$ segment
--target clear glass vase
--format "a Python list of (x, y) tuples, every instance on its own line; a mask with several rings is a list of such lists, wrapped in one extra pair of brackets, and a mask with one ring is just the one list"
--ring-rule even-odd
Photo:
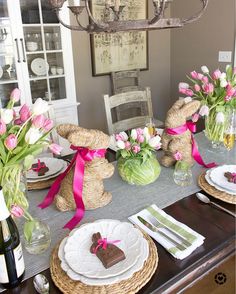
[(37, 219), (31, 219), (27, 221), (26, 221), (24, 225), (24, 245), (26, 250), (31, 254), (40, 254), (47, 250), (50, 245), (51, 241), (50, 229), (48, 225), (45, 223)]
[(28, 208), (27, 191), (27, 183), (25, 171), (23, 169), (23, 165), (21, 164), (14, 164), (12, 165), (7, 165), (1, 168), (0, 171), (0, 185), (2, 186), (5, 199), (7, 206), (10, 210), (12, 205), (17, 205), (21, 207), (25, 210), (29, 209)]
[(186, 162), (181, 160), (176, 162), (174, 171), (173, 176), (174, 181), (177, 185), (182, 186), (187, 186), (191, 184), (192, 182), (192, 178), (191, 165)]

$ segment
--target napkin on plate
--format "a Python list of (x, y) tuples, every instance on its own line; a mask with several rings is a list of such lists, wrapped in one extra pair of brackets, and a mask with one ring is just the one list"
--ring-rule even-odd
[[(153, 204), (150, 206), (144, 209), (138, 213), (129, 217), (129, 220), (133, 223), (137, 225), (146, 232), (159, 243), (171, 254), (178, 259), (183, 259), (191, 254), (195, 249), (203, 244), (205, 237), (199, 234), (184, 224), (178, 221)], [(148, 228), (142, 223), (138, 220), (137, 216), (140, 216), (150, 223), (155, 225), (153, 219), (157, 219), (161, 223), (165, 225), (173, 230), (180, 235), (191, 244), (185, 250), (181, 250), (169, 241), (167, 240), (157, 232), (154, 232)], [(174, 235), (170, 232), (163, 228), (159, 229), (164, 233), (169, 236), (176, 241), (183, 244), (181, 240), (180, 240)]]

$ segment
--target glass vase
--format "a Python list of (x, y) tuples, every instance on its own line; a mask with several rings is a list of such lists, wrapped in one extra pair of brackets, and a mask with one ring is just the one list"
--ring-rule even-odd
[(144, 158), (136, 157), (132, 157), (124, 158), (120, 157), (118, 160), (118, 171), (122, 179), (130, 184), (141, 185), (145, 185), (149, 184), (153, 182), (159, 177), (161, 169), (160, 165), (154, 154), (153, 155), (145, 160), (142, 159)]
[(224, 139), (224, 134), (225, 124), (224, 122), (220, 123), (217, 123), (216, 118), (218, 112), (214, 109), (210, 110), (209, 114), (205, 119), (205, 134), (208, 139), (211, 143), (211, 147), (213, 148), (217, 148), (220, 146)]
[(29, 209), (28, 208), (27, 191), (27, 183), (25, 171), (23, 169), (23, 165), (21, 164), (15, 164), (13, 165), (7, 165), (1, 168), (0, 169), (0, 185), (2, 186), (5, 199), (7, 206), (10, 210), (12, 205), (17, 205), (21, 207), (25, 210)]
[(174, 181), (177, 185), (182, 186), (187, 186), (191, 184), (192, 182), (192, 178), (191, 165), (186, 162), (182, 160), (176, 162), (174, 171), (173, 176)]
[(24, 245), (26, 250), (31, 254), (40, 254), (47, 250), (50, 245), (51, 241), (50, 229), (48, 225), (45, 223), (37, 219), (30, 219), (24, 223)]

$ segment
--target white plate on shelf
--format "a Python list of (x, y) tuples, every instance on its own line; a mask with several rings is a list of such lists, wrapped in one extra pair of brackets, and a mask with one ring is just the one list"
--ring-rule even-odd
[[(87, 285), (94, 286), (108, 285), (113, 284), (119, 282), (123, 280), (126, 280), (133, 276), (134, 273), (142, 269), (143, 266), (149, 255), (149, 248), (148, 243), (146, 239), (142, 238), (142, 250), (140, 255), (137, 261), (134, 265), (133, 267), (121, 274), (113, 277), (101, 279), (92, 278), (88, 278), (73, 271), (67, 263), (65, 259), (65, 255), (64, 248), (66, 244), (68, 237), (65, 237), (60, 244), (58, 252), (58, 256), (61, 261), (61, 267), (67, 274), (72, 280), (79, 281)], [(82, 225), (86, 227), (87, 224)], [(73, 235), (73, 230), (72, 233)]]
[(45, 164), (49, 169), (45, 174), (46, 175), (39, 176), (37, 172), (32, 170), (32, 169), (28, 171), (26, 175), (28, 181), (29, 180), (35, 180), (44, 179), (44, 180), (49, 177), (54, 176), (58, 173), (62, 171), (62, 170), (65, 166), (66, 162), (63, 160), (55, 158), (48, 158), (44, 157), (46, 158), (39, 158), (34, 161), (33, 164), (37, 164), (38, 160), (39, 159), (40, 159), (41, 164), (43, 161)]
[[(111, 220), (102, 220), (82, 226), (73, 232), (68, 238), (64, 248), (65, 255), (65, 259), (70, 268), (76, 273), (84, 276), (88, 278), (101, 279), (113, 277), (117, 276), (132, 268), (139, 258), (142, 252), (142, 247), (143, 237), (141, 232), (130, 223)], [(122, 242), (115, 244), (125, 253), (126, 259), (107, 269), (102, 264), (95, 254), (91, 254), (90, 249), (92, 242), (92, 235), (97, 232), (100, 232), (102, 237), (111, 240), (120, 240)]]
[(213, 182), (212, 181), (209, 175), (209, 174), (211, 170), (208, 170), (205, 175), (205, 178), (208, 183), (209, 184), (217, 189), (217, 190), (228, 193), (228, 194), (235, 195), (236, 197), (236, 192), (234, 192), (230, 190), (223, 188), (219, 186)]
[(3, 70), (1, 66), (0, 67), (0, 80), (2, 78), (3, 74)]
[(31, 63), (31, 69), (34, 74), (38, 76), (41, 76), (46, 75), (49, 69), (49, 64), (42, 58), (35, 58)]
[(210, 178), (212, 182), (218, 186), (236, 193), (236, 184), (229, 182), (225, 176), (224, 175), (225, 171), (226, 172), (236, 173), (236, 165), (221, 165), (223, 166), (219, 166), (210, 170), (209, 175)]

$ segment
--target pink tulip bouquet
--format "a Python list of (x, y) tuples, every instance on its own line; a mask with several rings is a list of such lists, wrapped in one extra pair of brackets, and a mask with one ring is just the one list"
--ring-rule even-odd
[(155, 151), (161, 148), (161, 137), (158, 135), (150, 135), (149, 131), (147, 127), (143, 129), (140, 128), (136, 129), (132, 129), (129, 135), (124, 132), (115, 135), (116, 145), (118, 149), (117, 153), (118, 163), (118, 170), (121, 178), (131, 184), (141, 185), (145, 185), (155, 181), (158, 177), (161, 169), (159, 164), (156, 158)]
[(12, 91), (8, 105), (5, 109), (0, 109), (0, 184), (3, 188), (4, 193), (7, 205), (9, 209), (14, 205), (21, 207), (22, 209), (26, 211), (28, 207), (28, 202), (25, 196), (25, 186), (21, 183), (22, 170), (26, 170), (30, 168), (35, 156), (42, 152), (43, 149), (48, 147), (54, 153), (59, 154), (62, 148), (47, 138), (53, 127), (53, 121), (45, 116), (44, 115), (49, 109), (48, 103), (40, 98), (37, 99), (30, 109), (26, 104), (22, 106), (17, 114), (14, 108), (14, 104), (20, 100), (20, 90), (16, 88)]
[(199, 116), (206, 116), (206, 134), (209, 139), (213, 142), (219, 142), (223, 141), (224, 128), (225, 128), (227, 116), (231, 109), (236, 107), (236, 68), (232, 68), (231, 66), (226, 66), (226, 72), (221, 72), (218, 68), (211, 74), (206, 66), (201, 66), (201, 72), (192, 71), (188, 77), (188, 78), (192, 84), (186, 83), (179, 83), (179, 92), (187, 96), (185, 99), (196, 99), (200, 100), (202, 105), (199, 111), (199, 115), (197, 113), (193, 119), (195, 122)]

